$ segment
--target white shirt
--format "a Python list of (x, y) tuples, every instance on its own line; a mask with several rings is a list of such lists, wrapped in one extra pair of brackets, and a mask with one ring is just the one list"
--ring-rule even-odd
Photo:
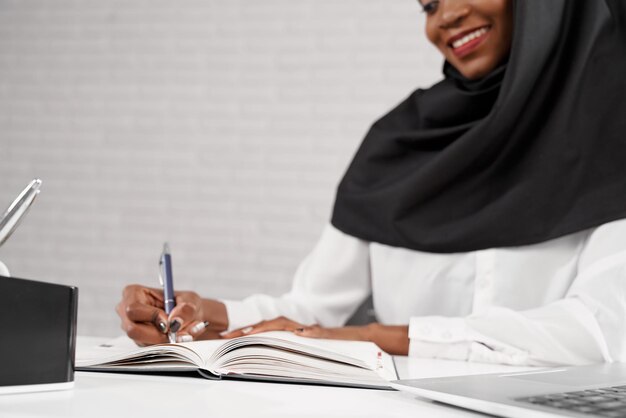
[(393, 325), (409, 325), (410, 355), (414, 356), (537, 366), (592, 363), (607, 361), (626, 361), (626, 220), (619, 220), (595, 228), (534, 245), (449, 254), (426, 253), (364, 241), (345, 234), (330, 225), (326, 227), (314, 250), (299, 266), (290, 292), (280, 297), (254, 295), (242, 301), (225, 301), (231, 330), (281, 316), (306, 324), (318, 324), (329, 327), (342, 326), (371, 292), (378, 322)]

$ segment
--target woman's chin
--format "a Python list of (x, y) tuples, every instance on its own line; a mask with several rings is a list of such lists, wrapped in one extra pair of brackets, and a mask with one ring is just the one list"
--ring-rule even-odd
[(466, 78), (470, 80), (477, 80), (487, 76), (499, 66), (501, 60), (490, 59), (489, 57), (480, 57), (470, 60), (466, 60), (462, 62), (451, 62), (452, 65)]

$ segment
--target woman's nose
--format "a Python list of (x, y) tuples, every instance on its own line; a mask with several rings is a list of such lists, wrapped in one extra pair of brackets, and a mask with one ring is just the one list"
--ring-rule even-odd
[(447, 28), (458, 26), (471, 12), (471, 6), (467, 0), (445, 0), (440, 3), (440, 27)]

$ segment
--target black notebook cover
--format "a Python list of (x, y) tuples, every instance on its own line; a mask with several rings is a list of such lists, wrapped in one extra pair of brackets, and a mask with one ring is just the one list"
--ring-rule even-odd
[(2, 321), (0, 349), (0, 387), (5, 386), (33, 385), (70, 382), (74, 380), (74, 364), (78, 291), (75, 287), (0, 276), (0, 317)]

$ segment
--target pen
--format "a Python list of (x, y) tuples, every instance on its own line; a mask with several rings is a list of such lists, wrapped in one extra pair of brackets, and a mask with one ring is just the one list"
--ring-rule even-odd
[(39, 179), (35, 179), (29, 183), (29, 184), (11, 204), (4, 213), (0, 219), (0, 245), (2, 245), (10, 236), (20, 223), (20, 221), (30, 207), (35, 198), (39, 194), (42, 181)]
[[(170, 251), (168, 243), (166, 242), (163, 247), (163, 251), (159, 260), (160, 272), (159, 278), (163, 288), (165, 312), (168, 316), (175, 307), (175, 300), (173, 283), (172, 264)], [(168, 336), (170, 343), (176, 343), (176, 332), (169, 331)]]

